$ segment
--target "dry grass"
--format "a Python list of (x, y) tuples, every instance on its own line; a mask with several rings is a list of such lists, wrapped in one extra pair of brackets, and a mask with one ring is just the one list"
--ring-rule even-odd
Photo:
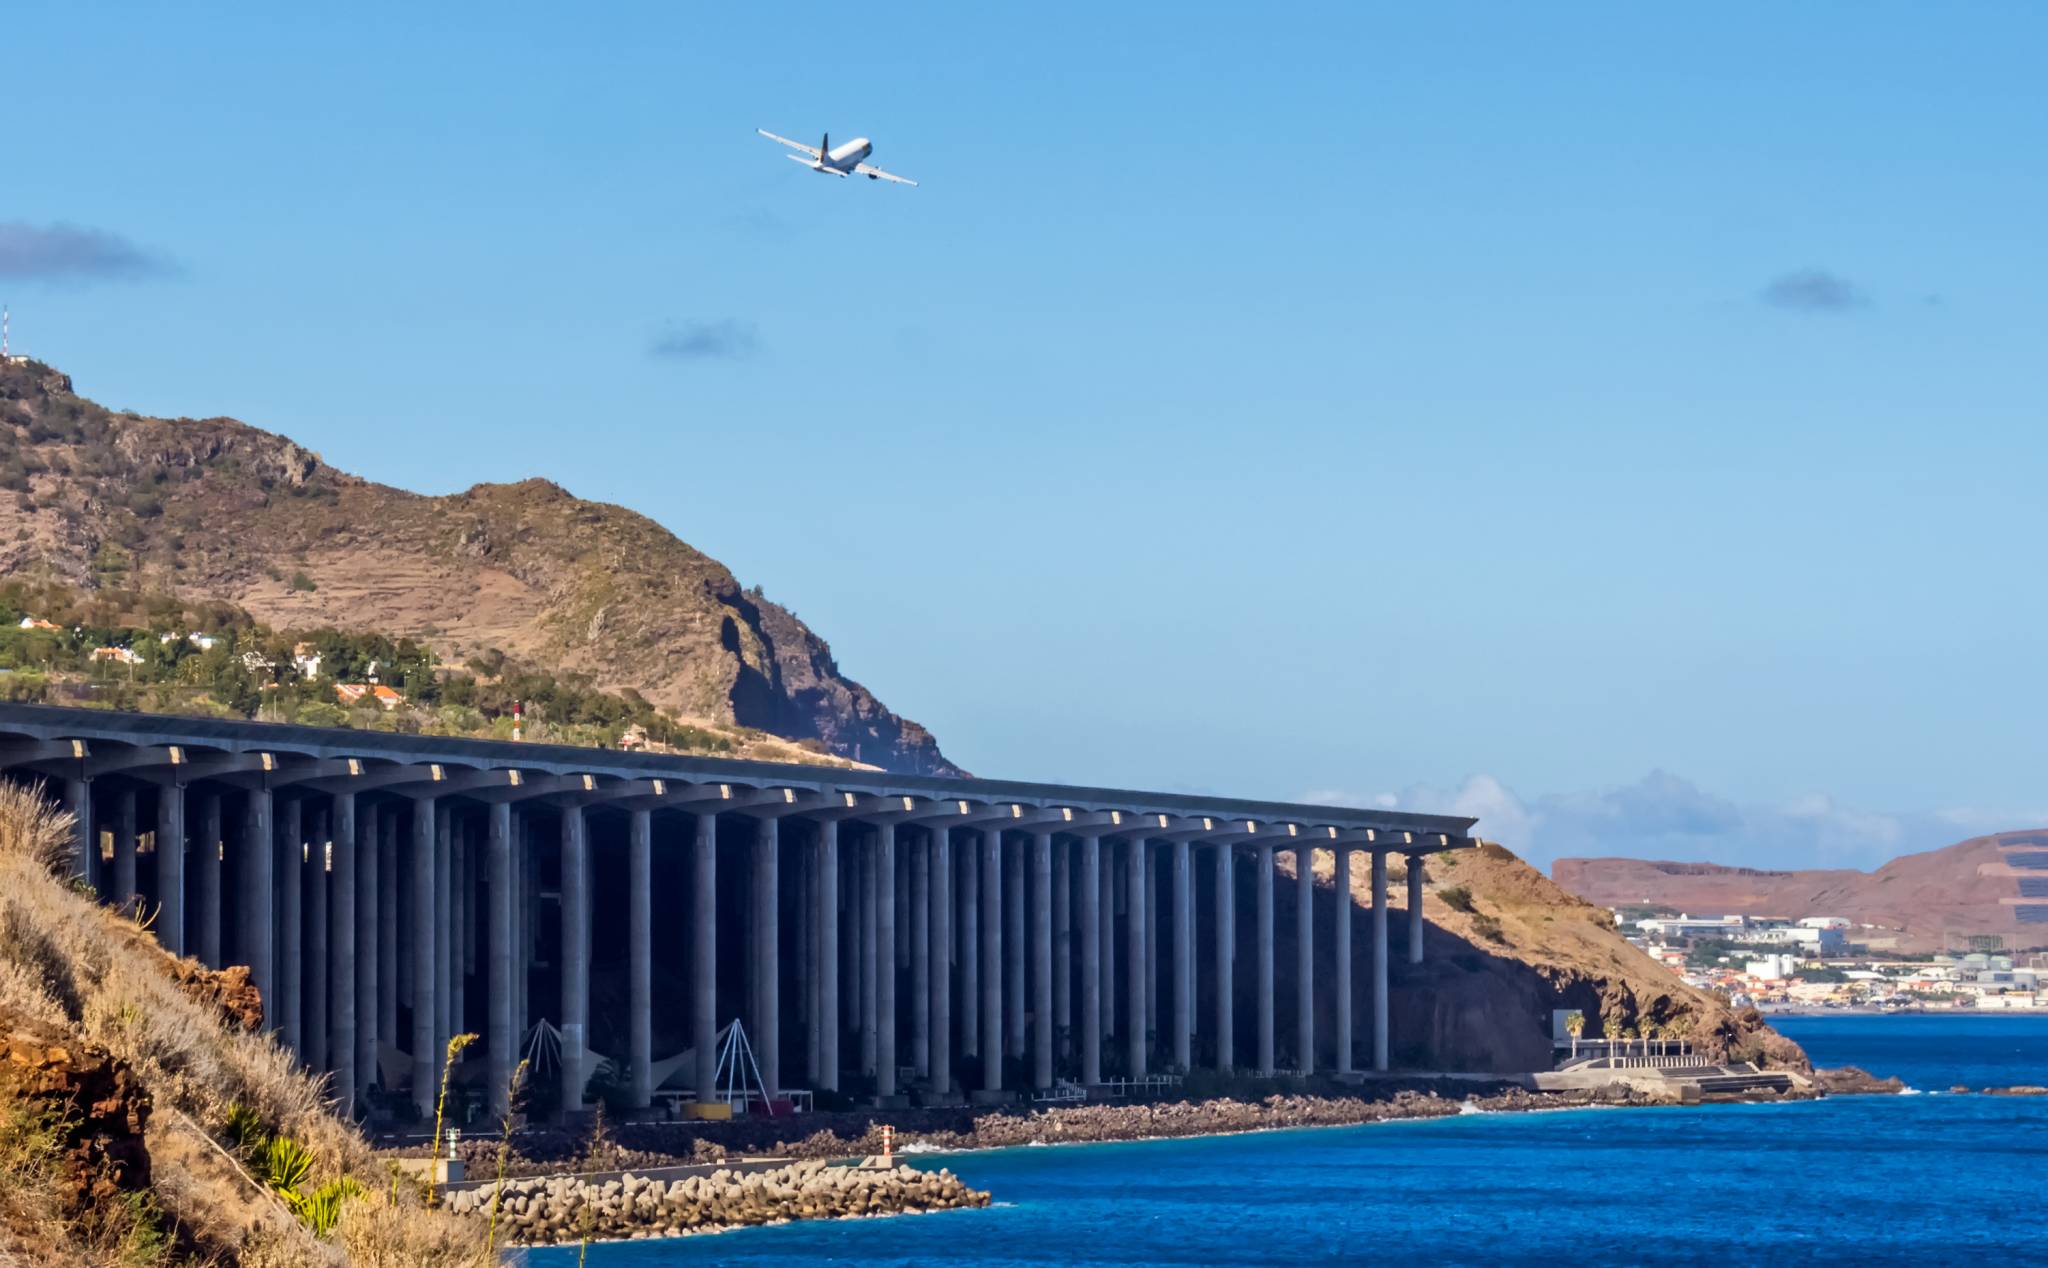
[[(385, 1265), (486, 1265), (485, 1230), (475, 1223), (406, 1206), (411, 1196), (402, 1192), (395, 1208), (360, 1133), (325, 1108), (324, 1081), (305, 1072), (271, 1037), (234, 1029), (211, 1007), (186, 994), (168, 976), (169, 959), (150, 934), (59, 879), (53, 869), (65, 863), (72, 822), (32, 788), (0, 782), (0, 1004), (82, 1034), (133, 1067), (163, 1114), (176, 1110), (217, 1140), (234, 1105), (252, 1109), (271, 1132), (296, 1139), (312, 1153), (317, 1175), (354, 1175), (373, 1191), (350, 1205), (337, 1238), (350, 1263)], [(243, 1264), (336, 1262), (332, 1248), (315, 1242), (294, 1223), (250, 1218), (269, 1195), (248, 1192), (249, 1180), (224, 1163), (213, 1184), (168, 1185), (167, 1195), (194, 1221), (225, 1206), (244, 1208), (235, 1251)], [(185, 1155), (195, 1163), (206, 1150), (189, 1145)]]

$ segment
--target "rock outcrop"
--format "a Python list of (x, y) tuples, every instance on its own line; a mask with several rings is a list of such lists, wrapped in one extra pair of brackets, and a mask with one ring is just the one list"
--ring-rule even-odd
[(64, 1173), (59, 1206), (75, 1219), (102, 1203), (118, 1201), (123, 1195), (146, 1191), (151, 1183), (150, 1159), (144, 1136), (151, 1110), (150, 1096), (132, 1070), (100, 1048), (46, 1025), (11, 1013), (0, 1013), (0, 1100), (15, 1119), (53, 1133)]

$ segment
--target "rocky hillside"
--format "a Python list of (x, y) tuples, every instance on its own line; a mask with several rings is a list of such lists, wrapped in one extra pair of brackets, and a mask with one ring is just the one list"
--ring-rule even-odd
[[(1919, 951), (1964, 947), (1972, 936), (1996, 936), (2015, 949), (2048, 944), (2048, 923), (2020, 923), (2024, 895), (2019, 864), (2048, 850), (2048, 833), (2033, 831), (1977, 837), (1940, 849), (1902, 856), (1869, 873), (1851, 869), (1771, 870), (1618, 858), (1560, 859), (1553, 865), (1553, 877), (1567, 890), (1601, 906), (1642, 905), (1701, 915), (1737, 914), (1789, 918), (1836, 916), (1853, 921), (1852, 940), (1879, 949)], [(2040, 868), (2036, 885), (2048, 889), (2048, 868)]]
[(338, 471), (289, 439), (226, 418), (167, 419), (110, 411), (75, 394), (69, 377), (39, 363), (0, 366), (0, 573), (87, 588), (109, 587), (232, 603), (274, 627), (364, 629), (423, 639), (451, 664), (493, 651), (559, 672), (588, 674), (602, 690), (636, 690), (654, 705), (687, 718), (753, 727), (886, 769), (957, 774), (926, 729), (893, 713), (837, 667), (828, 645), (798, 619), (642, 514), (583, 500), (544, 480), (477, 487), (446, 497), (421, 496)]
[[(1609, 1022), (1632, 1036), (1647, 1028), (1655, 1037), (1687, 1039), (1712, 1057), (1754, 1060), (1766, 1068), (1811, 1069), (1800, 1047), (1771, 1030), (1753, 1010), (1738, 1012), (1717, 996), (1691, 988), (1617, 933), (1610, 913), (1571, 895), (1500, 845), (1487, 841), (1480, 848), (1432, 856), (1425, 861), (1425, 964), (1411, 967), (1405, 960), (1406, 885), (1398, 860), (1392, 870), (1390, 1031), (1396, 1067), (1501, 1073), (1546, 1069), (1552, 1064), (1549, 1022), (1554, 1009), (1577, 1009), (1586, 1015), (1586, 1036), (1598, 1036)], [(1368, 947), (1370, 876), (1361, 857), (1350, 880), (1355, 902), (1354, 948)], [(1369, 1019), (1369, 986), (1356, 980), (1355, 1019)], [(1292, 903), (1276, 903), (1281, 938), (1291, 938)], [(1334, 883), (1333, 863), (1319, 858), (1319, 878)]]

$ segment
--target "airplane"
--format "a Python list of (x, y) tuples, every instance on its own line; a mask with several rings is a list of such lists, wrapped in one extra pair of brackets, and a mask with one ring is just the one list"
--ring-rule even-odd
[(845, 177), (851, 174), (865, 175), (872, 180), (883, 180), (915, 187), (918, 182), (892, 174), (863, 162), (874, 151), (871, 142), (865, 138), (859, 138), (835, 148), (831, 147), (828, 133), (824, 135), (821, 146), (815, 148), (761, 129), (756, 129), (760, 135), (801, 152), (783, 156), (803, 164), (815, 171)]

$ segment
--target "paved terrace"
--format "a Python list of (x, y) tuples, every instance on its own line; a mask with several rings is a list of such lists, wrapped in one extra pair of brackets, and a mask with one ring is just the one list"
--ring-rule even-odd
[[(278, 1037), (350, 1101), (372, 1087), (409, 1087), (416, 1108), (430, 1117), (447, 1037), (476, 1030), (494, 1110), (502, 1110), (517, 1055), (544, 1020), (560, 1034), (560, 1102), (580, 1109), (601, 1051), (618, 1062), (637, 1106), (666, 1084), (712, 1099), (717, 1038), (727, 1021), (742, 1019), (770, 1094), (795, 1085), (889, 1099), (914, 1091), (925, 1099), (1198, 1067), (1275, 1074), (1274, 854), (1297, 854), (1292, 1071), (1354, 1070), (1354, 962), (1370, 973), (1370, 1067), (1388, 1068), (1388, 855), (1408, 855), (1407, 956), (1422, 961), (1421, 854), (1472, 845), (1468, 818), (1023, 782), (969, 779), (28, 705), (0, 705), (0, 773), (45, 780), (77, 818), (76, 867), (112, 904), (144, 904), (165, 947), (212, 965), (249, 965)], [(1330, 851), (1342, 877), (1366, 854), (1372, 879), (1369, 946), (1354, 956), (1349, 889), (1318, 895), (1311, 881), (1314, 852)], [(1316, 908), (1330, 924), (1326, 972), (1316, 967)], [(1250, 955), (1238, 955), (1239, 918), (1252, 925)], [(1233, 1015), (1238, 998), (1256, 1001), (1251, 1019)]]

